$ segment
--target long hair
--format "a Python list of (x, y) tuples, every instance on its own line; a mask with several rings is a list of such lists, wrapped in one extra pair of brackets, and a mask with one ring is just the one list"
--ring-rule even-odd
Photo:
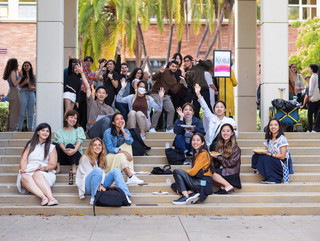
[(25, 61), (22, 66), (22, 69), (23, 77), (26, 77), (27, 75), (27, 73), (23, 67), (25, 64), (29, 64), (30, 66), (30, 70), (28, 71), (29, 73), (28, 72), (29, 76), (29, 79), (32, 85), (36, 84), (35, 83), (35, 78), (33, 73), (33, 69), (32, 65), (29, 61)]
[(77, 117), (77, 121), (75, 125), (74, 124), (74, 128), (78, 128), (79, 126), (79, 113), (75, 110), (70, 110), (65, 114), (64, 118), (63, 127), (68, 127), (68, 124), (67, 119), (69, 116), (73, 116), (76, 115)]
[[(100, 138), (97, 137), (92, 139), (89, 144), (88, 147), (83, 156), (87, 156), (89, 159), (91, 165), (93, 166), (95, 165), (95, 161), (97, 161), (98, 165), (101, 169), (106, 169), (107, 165), (106, 150), (106, 148), (103, 142)], [(97, 158), (96, 155), (93, 150), (94, 142), (98, 141), (100, 142), (102, 146), (102, 151), (98, 154)], [(80, 161), (81, 163), (81, 160)]]
[(80, 63), (80, 62), (79, 60), (75, 58), (70, 58), (72, 59), (69, 59), (68, 71), (68, 75), (72, 75), (70, 74), (74, 73), (74, 69), (75, 65)]
[(210, 163), (209, 168), (212, 174), (213, 172), (214, 174), (214, 165), (213, 160), (210, 154), (209, 155), (209, 150), (206, 144), (204, 136), (200, 133), (196, 133), (192, 136), (192, 140), (196, 135), (200, 137), (201, 141), (204, 143), (200, 148), (198, 154), (196, 152), (194, 148), (193, 149), (192, 163), (192, 167), (194, 166), (196, 159), (199, 153), (206, 152), (210, 159)]
[[(227, 123), (226, 123), (222, 125), (222, 126), (219, 133), (217, 143), (217, 151), (221, 153), (221, 155), (225, 157), (225, 158), (229, 158), (232, 154), (232, 151), (234, 147), (236, 144), (236, 139), (233, 126), (231, 124)], [(229, 126), (233, 133), (229, 140), (225, 143), (225, 140), (223, 139), (221, 134), (222, 130), (225, 126)]]
[(279, 126), (279, 131), (276, 137), (277, 138), (278, 138), (282, 135), (284, 135), (284, 133), (280, 124), (279, 120), (275, 118), (272, 118), (269, 122), (266, 129), (265, 138), (267, 141), (268, 144), (269, 142), (272, 138), (273, 137), (271, 132), (270, 129), (270, 125), (271, 121), (275, 121), (273, 120), (277, 121), (277, 122)]
[(22, 152), (22, 156), (28, 147), (29, 147), (29, 152), (28, 156), (33, 152), (36, 146), (39, 142), (39, 136), (38, 132), (43, 129), (48, 128), (49, 130), (49, 135), (45, 142), (45, 145), (44, 160), (46, 159), (49, 153), (51, 141), (51, 138), (52, 134), (50, 125), (46, 123), (42, 123), (38, 125), (34, 133), (32, 138), (26, 144)]
[(137, 67), (137, 68), (134, 69), (130, 74), (128, 78), (130, 81), (131, 83), (132, 81), (132, 80), (136, 78), (137, 77), (135, 77), (138, 71), (140, 70), (141, 72), (141, 78), (140, 76), (139, 80), (142, 80), (143, 76), (143, 74), (144, 74), (142, 69)]
[(173, 56), (173, 60), (177, 61), (176, 60), (178, 55), (180, 58), (180, 64), (178, 64), (179, 68), (181, 67), (183, 59), (181, 54), (179, 53), (175, 53)]
[(10, 58), (7, 62), (4, 72), (3, 77), (4, 80), (8, 80), (8, 79), (10, 76), (12, 71), (17, 71), (18, 69), (18, 62), (16, 58)]
[(111, 124), (110, 128), (111, 126), (111, 135), (116, 136), (117, 135), (117, 131), (115, 126), (114, 123), (115, 118), (117, 115), (121, 115), (122, 117), (124, 116), (120, 113), (115, 113), (112, 117)]

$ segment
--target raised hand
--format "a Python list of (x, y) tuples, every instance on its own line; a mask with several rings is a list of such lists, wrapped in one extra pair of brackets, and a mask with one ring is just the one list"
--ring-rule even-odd
[(102, 69), (105, 65), (107, 63), (106, 59), (105, 61), (101, 62), (99, 66), (99, 69)]
[(199, 84), (195, 84), (194, 89), (197, 96), (200, 95), (201, 88)]
[(179, 106), (176, 110), (176, 111), (180, 117), (180, 120), (183, 120), (184, 116), (183, 111), (182, 113), (182, 108), (180, 107)]
[(160, 87), (158, 94), (159, 92), (159, 98), (161, 101), (165, 93), (165, 91), (163, 87)]
[(127, 79), (123, 78), (119, 81), (121, 81), (121, 89), (125, 90), (124, 89), (126, 88), (127, 84), (126, 80)]
[(160, 70), (160, 73), (164, 73), (165, 69), (166, 69), (166, 65), (163, 65)]

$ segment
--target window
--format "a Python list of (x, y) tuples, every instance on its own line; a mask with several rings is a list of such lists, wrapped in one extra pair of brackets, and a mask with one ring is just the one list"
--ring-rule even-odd
[(288, 6), (289, 10), (288, 17), (289, 20), (305, 20), (309, 18), (313, 18), (317, 16), (317, 0), (288, 0)]
[(8, 0), (0, 0), (0, 18), (7, 18), (9, 13), (8, 8)]
[(4, 19), (17, 20), (36, 20), (36, 16), (37, 2), (36, 0), (18, 0), (20, 1), (14, 0), (0, 0), (0, 18)]
[(19, 18), (24, 19), (36, 19), (36, 0), (19, 0)]

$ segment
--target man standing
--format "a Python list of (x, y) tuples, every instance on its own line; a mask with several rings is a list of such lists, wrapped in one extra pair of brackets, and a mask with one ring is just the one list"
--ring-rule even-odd
[[(180, 89), (183, 83), (182, 79), (178, 84), (176, 81), (174, 74), (177, 70), (179, 64), (175, 61), (171, 61), (167, 69), (165, 65), (154, 75), (153, 75), (152, 79), (155, 83), (150, 92), (152, 98), (157, 102), (159, 102), (159, 96), (158, 94), (161, 87), (163, 87), (165, 91), (165, 94), (163, 98), (163, 108), (167, 113), (167, 125), (166, 132), (173, 132), (175, 110), (172, 102), (168, 93), (169, 89), (175, 95)], [(160, 116), (162, 111), (155, 111), (153, 115), (151, 124), (151, 128), (148, 132), (156, 132), (155, 128), (156, 128)]]

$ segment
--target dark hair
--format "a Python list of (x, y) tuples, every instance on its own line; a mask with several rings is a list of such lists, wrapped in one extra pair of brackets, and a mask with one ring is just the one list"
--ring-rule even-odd
[(193, 61), (193, 57), (191, 55), (187, 55), (185, 56), (184, 56), (183, 60), (185, 61), (187, 58), (192, 61)]
[(120, 113), (116, 113), (112, 116), (110, 128), (111, 128), (111, 134), (112, 136), (116, 136), (117, 134), (116, 128), (113, 122), (114, 122), (115, 118), (117, 115), (121, 115), (122, 117), (124, 116)]
[(44, 160), (46, 159), (49, 153), (51, 141), (51, 136), (52, 134), (50, 125), (46, 123), (42, 123), (37, 126), (32, 138), (27, 142), (22, 152), (22, 156), (28, 147), (29, 147), (29, 152), (28, 156), (33, 152), (36, 146), (39, 142), (39, 136), (38, 132), (43, 129), (48, 128), (49, 130), (49, 135), (45, 142), (45, 149), (44, 156)]
[[(209, 156), (210, 160), (210, 164), (209, 167), (211, 168), (209, 168), (212, 174), (214, 173), (214, 165), (211, 155), (209, 154), (209, 150), (207, 146), (205, 141), (205, 137), (200, 133), (196, 133), (192, 136), (192, 140), (196, 135), (200, 137), (201, 140), (204, 144), (200, 147), (199, 152), (198, 154), (203, 153), (201, 152), (206, 151)], [(193, 149), (192, 163), (192, 167), (194, 166), (196, 158), (199, 155), (196, 155), (196, 152), (194, 148)]]
[(310, 76), (306, 76), (305, 79), (305, 80), (309, 80), (311, 77)]
[(123, 65), (126, 65), (128, 68), (128, 64), (125, 62), (121, 63), (121, 67)]
[[(105, 86), (100, 86), (96, 88), (95, 93), (97, 93), (99, 89), (104, 89), (106, 93), (107, 94), (108, 94), (107, 90)], [(97, 99), (96, 95), (95, 97), (95, 101)]]
[(186, 106), (190, 106), (193, 110), (194, 112), (195, 110), (194, 105), (192, 103), (188, 102), (187, 102), (182, 106), (181, 110), (182, 108), (182, 112)]
[(28, 76), (27, 75), (27, 74), (23, 67), (24, 65), (24, 64), (28, 64), (30, 65), (30, 69), (28, 75), (29, 73), (29, 79), (32, 85), (36, 84), (35, 83), (35, 77), (34, 77), (32, 64), (28, 61), (26, 61), (23, 63), (22, 68), (22, 72), (24, 77)]
[(16, 58), (10, 58), (7, 62), (4, 72), (3, 77), (4, 80), (8, 80), (8, 79), (10, 76), (12, 71), (17, 71), (18, 69), (18, 62)]
[[(232, 155), (233, 147), (235, 146), (236, 142), (235, 134), (234, 129), (232, 125), (228, 123), (226, 123), (222, 125), (219, 133), (216, 148), (216, 150), (221, 153), (224, 157), (228, 158)], [(231, 130), (233, 133), (233, 134), (230, 138), (226, 144), (224, 139), (223, 139), (221, 134), (222, 130), (225, 126), (228, 126)]]
[(173, 59), (176, 61), (177, 56), (181, 57), (180, 58), (180, 64), (178, 64), (180, 68), (183, 60), (181, 53), (180, 55), (180, 53), (176, 53), (173, 55)]
[(64, 116), (64, 117), (63, 127), (68, 127), (67, 119), (69, 116), (73, 116), (76, 115), (77, 117), (77, 121), (74, 127), (76, 128), (79, 127), (79, 113), (77, 111), (73, 110), (69, 110)]
[(146, 91), (148, 91), (148, 85), (147, 81), (143, 80), (140, 80), (137, 85), (137, 88), (141, 82), (142, 83), (146, 86), (145, 87)]
[(100, 58), (98, 61), (99, 64), (105, 61), (106, 61), (108, 60), (104, 58)]
[(84, 62), (88, 60), (89, 59), (93, 64), (93, 58), (91, 56), (87, 56), (84, 58)]
[(138, 71), (140, 70), (141, 72), (141, 78), (140, 76), (139, 80), (142, 80), (143, 74), (143, 70), (140, 68), (138, 67), (134, 69), (130, 74), (128, 78), (131, 83), (134, 78), (135, 80), (135, 77)]
[(74, 69), (75, 65), (79, 63), (79, 60), (75, 58), (70, 58), (72, 59), (69, 59), (68, 71), (68, 75), (72, 75), (70, 74), (74, 73)]
[(273, 120), (277, 121), (277, 122), (279, 126), (279, 131), (276, 137), (277, 138), (278, 138), (282, 135), (284, 135), (284, 133), (282, 129), (281, 125), (278, 119), (274, 118), (272, 118), (269, 122), (266, 129), (265, 138), (267, 141), (268, 144), (269, 142), (272, 138), (273, 137), (271, 132), (270, 129), (270, 125), (271, 121), (275, 121)]
[(206, 60), (206, 65), (204, 66), (204, 70), (207, 71), (213, 71), (213, 64), (212, 60)]
[(314, 64), (310, 64), (310, 66), (308, 66), (312, 69), (313, 73), (317, 73), (318, 71), (318, 65)]
[(178, 62), (174, 60), (172, 61), (170, 61), (168, 65), (169, 67), (173, 64), (177, 64), (175, 65), (179, 66)]

